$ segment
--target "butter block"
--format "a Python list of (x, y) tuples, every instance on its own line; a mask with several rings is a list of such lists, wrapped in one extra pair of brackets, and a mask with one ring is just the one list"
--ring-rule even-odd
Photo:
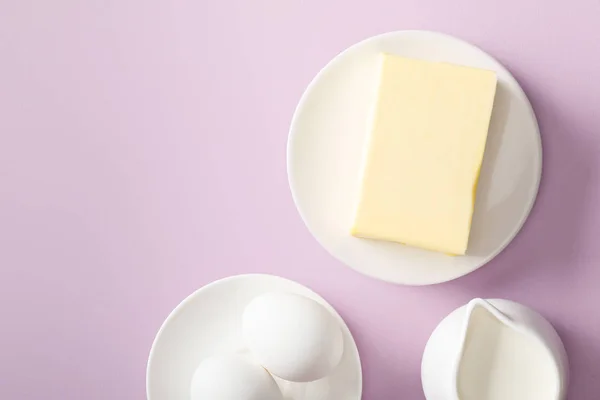
[(374, 108), (364, 164), (361, 189), (351, 234), (358, 237), (392, 241), (450, 254), (461, 255), (466, 253), (469, 237), (479, 174), (482, 163), (497, 83), (496, 72), (445, 63), (439, 63), (382, 54), (377, 103)]

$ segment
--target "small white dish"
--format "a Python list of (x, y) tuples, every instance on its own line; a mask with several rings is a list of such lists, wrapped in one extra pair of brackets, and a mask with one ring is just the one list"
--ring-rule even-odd
[(244, 353), (244, 346), (242, 334), (242, 315), (247, 304), (258, 295), (270, 292), (284, 292), (298, 294), (312, 299), (320, 303), (337, 318), (343, 331), (344, 353), (340, 363), (331, 375), (318, 381), (307, 383), (287, 383), (275, 377), (287, 400), (360, 400), (362, 392), (362, 373), (358, 350), (350, 331), (338, 313), (321, 297), (309, 289), (295, 282), (279, 277), (269, 275), (251, 274), (235, 276), (216, 281), (201, 288), (187, 298), (172, 311), (159, 330), (152, 346), (147, 366), (146, 387), (148, 400), (189, 400), (191, 380), (195, 370), (203, 359), (221, 353)]
[(427, 400), (492, 400), (496, 399), (561, 400), (566, 397), (568, 378), (568, 359), (563, 343), (551, 324), (543, 317), (532, 309), (511, 301), (499, 299), (487, 300), (475, 299), (451, 313), (435, 328), (424, 350), (421, 369), (423, 390)]
[[(290, 129), (287, 152), (288, 177), (294, 201), (305, 224), (320, 244), (336, 258), (361, 273), (390, 282), (411, 285), (433, 284), (458, 278), (484, 265), (505, 248), (518, 232), (529, 214), (537, 195), (542, 169), (542, 147), (536, 118), (527, 97), (517, 82), (505, 68), (490, 56), (472, 45), (444, 34), (424, 31), (400, 31), (373, 37), (350, 47), (324, 67), (306, 89), (295, 112)], [(407, 57), (446, 62), (495, 70), (498, 75), (498, 88), (479, 185), (469, 245), (466, 256), (453, 257), (394, 243), (354, 238), (349, 234), (359, 190), (363, 149), (368, 132), (367, 123), (369, 112), (376, 95), (377, 57), (382, 51)]]

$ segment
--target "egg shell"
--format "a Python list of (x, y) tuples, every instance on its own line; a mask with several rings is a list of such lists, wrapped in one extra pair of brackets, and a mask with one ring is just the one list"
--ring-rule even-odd
[(194, 373), (191, 385), (191, 400), (283, 400), (282, 394), (277, 384), (271, 375), (261, 366), (235, 354), (209, 357), (203, 360)]
[(243, 319), (243, 335), (246, 345), (257, 361), (275, 376), (293, 382), (308, 382), (320, 379), (330, 374), (340, 362), (343, 352), (343, 335), (337, 318), (318, 302), (303, 296), (289, 293), (267, 293), (254, 298), (245, 308)]

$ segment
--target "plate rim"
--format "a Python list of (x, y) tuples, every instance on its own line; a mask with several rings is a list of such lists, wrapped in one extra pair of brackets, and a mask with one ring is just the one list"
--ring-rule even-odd
[[(467, 41), (449, 34), (437, 31), (427, 30), (410, 29), (408, 30), (396, 30), (374, 35), (363, 39), (349, 46), (337, 54), (320, 69), (305, 88), (296, 106), (290, 123), (286, 148), (286, 168), (288, 183), (294, 204), (300, 216), (303, 223), (311, 235), (324, 250), (343, 265), (360, 274), (384, 282), (406, 286), (426, 286), (439, 284), (455, 280), (472, 273), (486, 265), (504, 251), (520, 232), (528, 219), (537, 201), (543, 173), (543, 148), (539, 123), (531, 102), (519, 82), (508, 69), (494, 57), (477, 46)], [(396, 279), (387, 279), (381, 276), (354, 267), (348, 264), (335, 254), (318, 239), (309, 225), (304, 213), (299, 205), (298, 196), (294, 188), (290, 160), (292, 156), (292, 143), (295, 136), (294, 130), (299, 114), (318, 81), (344, 54), (366, 43), (398, 35), (409, 35), (411, 34), (436, 36), (441, 39), (454, 41), (466, 46), (495, 62), (506, 74), (508, 79), (512, 80), (517, 93), (523, 100), (528, 112), (533, 120), (536, 136), (535, 142), (539, 157), (538, 163), (534, 166), (537, 173), (532, 187), (533, 195), (522, 217), (511, 234), (507, 236), (497, 249), (482, 260), (478, 266), (467, 272), (453, 277), (420, 282), (409, 282)]]
[(158, 330), (153, 340), (147, 357), (145, 378), (146, 400), (152, 400), (150, 394), (150, 371), (153, 363), (152, 361), (157, 345), (164, 331), (171, 321), (197, 296), (201, 293), (213, 287), (218, 286), (231, 281), (251, 278), (268, 279), (294, 285), (300, 287), (308, 293), (318, 299), (320, 304), (325, 305), (328, 310), (336, 317), (340, 323), (342, 330), (346, 332), (351, 340), (353, 357), (357, 362), (358, 374), (359, 378), (358, 383), (359, 388), (358, 393), (358, 400), (362, 399), (363, 389), (363, 380), (362, 361), (360, 357), (360, 353), (352, 332), (345, 321), (336, 309), (324, 298), (319, 294), (310, 288), (296, 281), (276, 275), (261, 273), (246, 273), (222, 277), (208, 283), (198, 288), (188, 295), (176, 306), (169, 313)]

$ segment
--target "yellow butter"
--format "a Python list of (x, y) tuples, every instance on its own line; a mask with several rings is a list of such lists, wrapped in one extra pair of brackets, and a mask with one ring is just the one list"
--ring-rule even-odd
[(384, 54), (381, 61), (381, 73), (378, 92), (364, 165), (361, 190), (351, 233), (358, 237), (393, 241), (450, 254), (465, 254), (468, 243), (479, 173), (482, 163), (497, 83), (496, 72), (474, 68), (405, 58)]

